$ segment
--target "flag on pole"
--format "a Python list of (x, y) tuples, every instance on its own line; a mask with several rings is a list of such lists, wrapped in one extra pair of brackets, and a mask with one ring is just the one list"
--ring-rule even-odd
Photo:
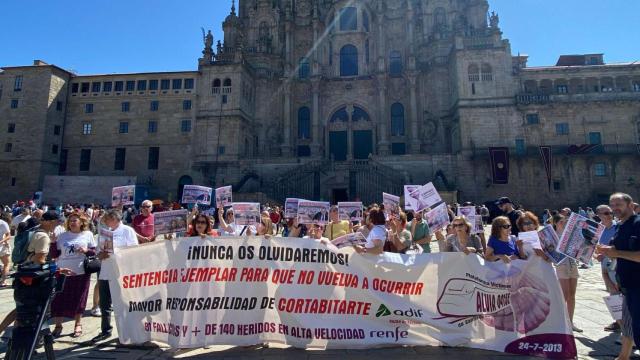
[(552, 156), (551, 147), (549, 146), (540, 146), (540, 151), (546, 172), (548, 184), (549, 191), (551, 190), (552, 176), (552, 166), (551, 168), (552, 160)]
[(489, 148), (491, 167), (492, 178), (493, 184), (503, 185), (508, 184), (509, 178), (509, 149), (506, 147), (493, 147)]

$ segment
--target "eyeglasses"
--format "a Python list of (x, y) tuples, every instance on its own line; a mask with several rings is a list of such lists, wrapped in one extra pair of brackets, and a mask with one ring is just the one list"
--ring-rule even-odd
[(522, 224), (524, 226), (529, 226), (534, 225), (534, 223), (530, 221), (523, 221)]
[(455, 223), (457, 224), (452, 224), (452, 226), (460, 228), (460, 227), (464, 227), (467, 226), (463, 223)]
[(603, 212), (599, 213), (599, 215), (610, 216), (612, 215), (612, 212)]
[(206, 225), (209, 223), (206, 221), (197, 221), (196, 224), (202, 224)]
[(509, 225), (501, 225), (500, 227), (503, 229), (509, 229), (513, 226)]
[(142, 206), (142, 208), (151, 208), (151, 206), (145, 205), (147, 206)]

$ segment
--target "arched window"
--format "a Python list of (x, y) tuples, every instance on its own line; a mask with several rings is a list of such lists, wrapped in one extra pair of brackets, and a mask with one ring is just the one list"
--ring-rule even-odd
[(390, 75), (394, 76), (398, 76), (401, 75), (403, 70), (402, 57), (399, 51), (392, 51), (390, 54)]
[(218, 94), (220, 93), (221, 85), (221, 80), (219, 79), (215, 79), (212, 84), (212, 93), (214, 94)]
[(232, 83), (231, 79), (228, 78), (224, 80), (223, 84), (222, 93), (225, 94), (229, 94), (231, 93), (231, 89)]
[(298, 139), (310, 139), (311, 137), (310, 109), (307, 107), (301, 107), (298, 111)]
[(480, 81), (480, 71), (477, 65), (475, 64), (470, 64), (468, 67), (468, 71), (469, 81), (472, 82)]
[(437, 26), (445, 25), (446, 23), (446, 13), (444, 8), (440, 7), (435, 10), (434, 17), (434, 24)]
[(307, 58), (302, 58), (299, 60), (299, 64), (298, 75), (300, 79), (305, 79), (309, 77), (310, 71), (310, 67), (309, 62)]
[(352, 115), (352, 120), (353, 122), (362, 121), (371, 121), (371, 120), (367, 112), (363, 109), (357, 106), (354, 106), (354, 109)]
[(362, 12), (363, 23), (363, 27), (366, 32), (368, 32), (370, 31), (369, 24), (369, 17), (368, 13), (364, 10)]
[(348, 122), (348, 118), (349, 118), (348, 114), (346, 110), (346, 107), (342, 107), (333, 114), (330, 120), (331, 123), (338, 122)]
[(340, 76), (358, 76), (358, 51), (356, 47), (352, 45), (345, 45), (340, 51)]
[(394, 103), (391, 107), (391, 132), (392, 136), (405, 136), (404, 119), (404, 106), (399, 103)]
[(493, 79), (492, 72), (492, 68), (490, 64), (484, 63), (481, 68), (482, 81), (492, 81)]
[(340, 31), (353, 31), (357, 30), (357, 7), (346, 7), (341, 9), (340, 16)]

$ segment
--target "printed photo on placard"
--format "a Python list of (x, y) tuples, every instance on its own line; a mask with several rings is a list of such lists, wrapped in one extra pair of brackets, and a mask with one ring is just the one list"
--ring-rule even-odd
[(346, 220), (354, 222), (355, 221), (361, 221), (363, 214), (363, 202), (338, 202), (339, 220)]
[(232, 206), (234, 212), (235, 224), (238, 225), (248, 225), (246, 226), (256, 225), (260, 223), (260, 203), (233, 203)]
[(399, 196), (391, 195), (393, 194), (383, 193), (383, 199), (384, 211), (388, 218), (396, 218), (399, 214), (400, 209), (399, 204), (400, 200)]
[(412, 197), (411, 194), (423, 186), (421, 185), (404, 185), (404, 207), (406, 211), (413, 210), (417, 210), (418, 208), (418, 203), (417, 198)]
[(568, 220), (558, 245), (558, 251), (574, 259), (588, 264), (591, 260), (596, 247), (605, 228), (605, 226), (576, 213), (572, 213)]
[(284, 217), (287, 219), (293, 219), (297, 217), (298, 209), (298, 203), (301, 199), (293, 198), (287, 198), (285, 202)]
[(211, 203), (213, 189), (211, 188), (202, 186), (194, 185), (185, 185), (183, 190), (182, 203), (185, 204), (197, 204), (210, 205)]
[(446, 227), (450, 222), (448, 211), (447, 203), (442, 203), (434, 208), (434, 209), (424, 214), (424, 216), (428, 223), (429, 228), (432, 233), (446, 228)]
[(326, 225), (328, 222), (328, 217), (330, 206), (331, 205), (327, 202), (309, 201), (303, 200), (298, 201), (298, 211), (297, 215), (299, 224), (307, 224)]
[(231, 205), (232, 203), (232, 186), (224, 186), (226, 187), (221, 187), (216, 189), (215, 191), (216, 207), (227, 207)]
[[(428, 183), (409, 194), (410, 202), (412, 202), (415, 211), (422, 211), (426, 209), (431, 208), (442, 201), (442, 199), (432, 183)], [(405, 204), (407, 201), (405, 198)]]
[(118, 207), (122, 206), (133, 205), (135, 200), (135, 185), (130, 185), (128, 186), (114, 187), (112, 190), (112, 207)]
[(155, 235), (160, 235), (165, 234), (185, 232), (187, 231), (187, 222), (188, 210), (184, 209), (180, 210), (170, 211), (154, 213), (154, 229)]
[(539, 230), (538, 233), (542, 249), (544, 252), (551, 260), (555, 265), (562, 263), (567, 257), (567, 256), (557, 251), (558, 241), (559, 243), (559, 238), (555, 230), (552, 225), (546, 225), (543, 229)]

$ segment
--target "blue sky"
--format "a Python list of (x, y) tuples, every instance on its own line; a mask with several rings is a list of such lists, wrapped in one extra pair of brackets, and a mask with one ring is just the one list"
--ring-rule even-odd
[[(229, 12), (231, 0), (2, 0), (3, 19), (0, 23), (0, 66), (27, 65), (37, 58), (83, 74), (190, 70), (197, 69), (197, 58), (201, 55), (202, 39), (200, 27), (212, 28), (216, 41), (222, 36), (221, 23)], [(640, 27), (638, 23), (640, 0), (489, 0), (491, 8), (499, 13), (504, 36), (511, 41), (513, 54), (525, 53), (530, 56), (529, 66), (553, 65), (560, 54), (604, 52), (607, 63), (640, 60)]]

